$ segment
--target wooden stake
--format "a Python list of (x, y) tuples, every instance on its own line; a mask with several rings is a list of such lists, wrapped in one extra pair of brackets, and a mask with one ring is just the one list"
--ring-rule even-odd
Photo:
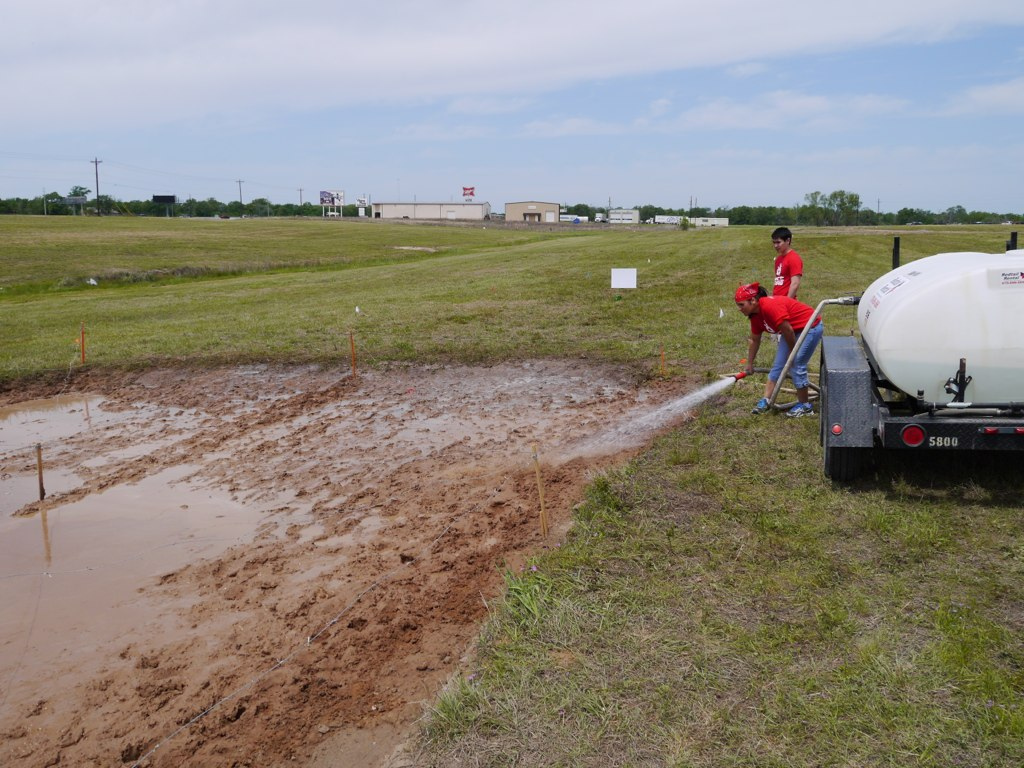
[(37, 467), (38, 475), (39, 499), (41, 502), (45, 497), (45, 492), (43, 476), (43, 469), (41, 448), (41, 444), (36, 444)]
[(548, 522), (544, 499), (544, 493), (539, 460), (538, 447), (536, 443), (533, 446), (533, 457), (535, 466), (540, 505), (540, 526), (542, 536), (546, 537), (548, 534)]
[(663, 377), (666, 376), (666, 368), (665, 353), (663, 345), (661, 348), (661, 374)]
[(43, 530), (44, 551), (46, 563), (48, 567), (52, 564), (52, 551), (49, 534), (47, 515), (47, 511), (45, 508), (41, 510), (41, 522)]
[(351, 330), (349, 335), (350, 339), (351, 363), (352, 369), (352, 377), (356, 379), (357, 372), (356, 355), (356, 351), (354, 339), (354, 332)]
[(85, 365), (86, 359), (85, 336), (85, 325), (84, 320), (81, 324), (80, 339), (80, 345), (81, 363)]

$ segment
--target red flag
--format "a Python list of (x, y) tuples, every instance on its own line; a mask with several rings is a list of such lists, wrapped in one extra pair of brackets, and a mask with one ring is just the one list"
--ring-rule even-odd
[(464, 197), (470, 197), (475, 195), (475, 187), (473, 186), (468, 187), (464, 186), (462, 193)]

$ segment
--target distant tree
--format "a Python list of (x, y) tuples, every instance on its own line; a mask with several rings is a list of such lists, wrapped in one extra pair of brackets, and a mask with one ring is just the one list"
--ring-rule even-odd
[(819, 190), (805, 195), (805, 205), (799, 209), (799, 215), (802, 222), (816, 226), (820, 226), (824, 224), (827, 216), (825, 197)]
[(591, 221), (593, 221), (596, 210), (590, 205), (582, 203), (578, 203), (565, 208), (565, 213), (568, 215), (586, 217)]
[(921, 209), (911, 208), (901, 208), (896, 215), (896, 223), (903, 225), (916, 223), (919, 224), (935, 224), (935, 216), (932, 212)]
[(639, 206), (639, 217), (641, 222), (652, 220), (655, 216), (662, 215), (668, 215), (663, 207), (647, 204)]
[(724, 218), (727, 217), (732, 225), (746, 225), (754, 223), (755, 216), (754, 207), (743, 205), (730, 208), (720, 208), (715, 211), (715, 216)]
[(218, 215), (225, 210), (224, 204), (214, 198), (211, 197), (202, 201), (191, 199), (187, 200), (184, 207), (190, 215), (200, 217), (213, 217)]
[(947, 208), (943, 215), (943, 222), (949, 224), (965, 224), (971, 221), (965, 208), (961, 204)]
[(862, 226), (875, 226), (880, 223), (880, 216), (875, 211), (868, 208), (865, 208), (860, 211), (858, 224)]
[(860, 196), (855, 193), (851, 193), (844, 190), (836, 190), (825, 198), (831, 224), (838, 226), (843, 225), (847, 226), (857, 224), (857, 218), (861, 203)]
[(979, 211), (973, 211), (969, 212), (965, 212), (965, 222), (978, 222), (988, 224), (996, 224), (1007, 220), (1007, 218), (996, 213)]
[(107, 216), (111, 211), (115, 209), (115, 201), (108, 195), (103, 195), (101, 194), (96, 201), (96, 205), (99, 213)]

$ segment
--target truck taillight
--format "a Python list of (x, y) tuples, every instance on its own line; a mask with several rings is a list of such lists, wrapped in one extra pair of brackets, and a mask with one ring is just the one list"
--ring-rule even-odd
[(830, 430), (833, 435), (838, 436), (843, 433), (843, 429), (842, 424), (836, 423), (831, 426)]
[(924, 443), (926, 436), (924, 429), (918, 425), (911, 424), (904, 427), (901, 431), (900, 435), (904, 444), (909, 447), (918, 447)]

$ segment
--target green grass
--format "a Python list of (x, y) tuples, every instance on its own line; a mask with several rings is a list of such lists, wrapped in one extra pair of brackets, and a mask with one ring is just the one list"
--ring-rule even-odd
[[(417, 765), (674, 766), (1014, 766), (1024, 764), (1024, 646), (1020, 641), (1024, 566), (1019, 482), (1007, 467), (946, 468), (944, 478), (882, 467), (852, 488), (834, 486), (821, 476), (814, 425), (746, 415), (751, 392), (736, 390), (713, 411), (658, 441), (641, 459), (594, 482), (567, 541), (510, 581), (504, 604), (486, 623), (473, 665), (442, 694), (426, 726)], [(709, 486), (709, 470), (723, 479)], [(878, 525), (880, 508), (891, 522)]]
[[(343, 361), (349, 354), (348, 333), (355, 334), (360, 357), (369, 364), (389, 360), (474, 362), (522, 357), (585, 356), (645, 366), (663, 350), (674, 370), (717, 371), (738, 361), (745, 332), (733, 308), (732, 291), (740, 281), (769, 280), (772, 254), (759, 227), (684, 233), (673, 228), (650, 230), (417, 226), (370, 221), (139, 219), (0, 216), (0, 308), (5, 334), (0, 383), (67, 369), (78, 355), (77, 338), (84, 323), (88, 366), (133, 367), (178, 363), (208, 365), (242, 362)], [(808, 301), (863, 290), (867, 278), (889, 269), (892, 244), (890, 232), (810, 230), (799, 233), (797, 243), (808, 262), (803, 298)], [(901, 232), (904, 259), (955, 248), (999, 249), (1006, 234), (999, 227)], [(637, 267), (640, 287), (634, 291), (610, 290), (612, 267)], [(837, 332), (852, 325), (853, 312), (835, 315)]]
[[(506, 590), (493, 604), (472, 661), (431, 704), (416, 751), (417, 766), (671, 766), (675, 768), (857, 766), (1024, 766), (1024, 531), (1018, 461), (967, 457), (885, 460), (847, 487), (823, 478), (816, 422), (748, 414), (762, 384), (756, 377), (738, 382), (684, 426), (658, 439), (642, 457), (593, 481), (565, 541), (506, 577)], [(5, 332), (0, 380), (10, 390), (29, 378), (79, 369), (74, 339), (85, 322), (89, 369), (263, 361), (348, 363), (350, 331), (367, 366), (394, 360), (483, 362), (551, 356), (608, 359), (650, 375), (664, 348), (671, 373), (717, 378), (745, 353), (746, 324), (731, 303), (735, 284), (771, 276), (767, 228), (706, 231), (409, 226), (377, 222), (29, 219), (0, 216), (3, 241), (0, 317)], [(1001, 250), (1008, 231), (997, 226), (891, 230), (795, 230), (807, 273), (800, 297), (809, 302), (860, 291), (891, 266), (892, 235), (900, 235), (903, 261), (948, 250)], [(611, 291), (611, 267), (637, 267), (638, 290)], [(825, 316), (830, 333), (844, 333), (856, 323), (851, 309), (836, 308)]]

